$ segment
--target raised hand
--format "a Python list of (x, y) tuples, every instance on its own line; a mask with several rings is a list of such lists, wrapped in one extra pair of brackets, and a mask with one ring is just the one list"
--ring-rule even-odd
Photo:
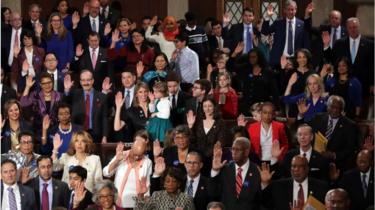
[(112, 83), (111, 84), (110, 79), (111, 78), (107, 77), (103, 80), (102, 86), (102, 90), (106, 93), (110, 92), (111, 91)]
[(321, 36), (323, 43), (324, 48), (328, 47), (330, 45), (330, 41), (331, 41), (330, 35), (328, 31), (323, 31)]
[(296, 83), (297, 79), (298, 81), (298, 76), (296, 72), (294, 73), (293, 73), (288, 82), (288, 85), (291, 86)]
[(374, 141), (372, 136), (369, 136), (365, 138), (362, 148), (367, 150), (371, 152), (374, 150)]
[(30, 88), (29, 89), (34, 85), (35, 81), (33, 78), (33, 76), (29, 75), (28, 75), (26, 79), (26, 88)]
[(78, 57), (82, 56), (82, 55), (84, 51), (84, 49), (83, 49), (81, 44), (79, 44), (76, 46), (75, 55)]
[(66, 74), (64, 78), (64, 86), (65, 92), (69, 92), (72, 87), (74, 83), (75, 82), (71, 80), (71, 76), (68, 74)]
[(331, 181), (335, 181), (339, 178), (340, 174), (340, 169), (337, 169), (336, 165), (334, 164), (336, 163), (330, 163), (329, 166), (329, 177)]
[(238, 54), (242, 53), (243, 50), (245, 45), (243, 41), (241, 42), (239, 42), (234, 50), (233, 54), (237, 55)]
[(53, 150), (57, 151), (61, 146), (63, 142), (63, 141), (58, 133), (57, 132), (54, 136), (53, 141)]
[(144, 66), (142, 61), (140, 61), (136, 64), (136, 68), (137, 76), (139, 79), (142, 75), (144, 70)]
[(211, 75), (212, 71), (213, 73), (213, 68), (211, 64), (208, 64), (207, 67), (207, 75)]
[(272, 17), (274, 14), (274, 9), (272, 4), (270, 2), (267, 7), (267, 15), (268, 17)]
[(161, 146), (159, 141), (157, 140), (156, 139), (153, 143), (153, 153), (154, 157), (159, 157), (163, 150), (163, 148)]
[(125, 101), (125, 98), (123, 98), (122, 93), (120, 90), (115, 96), (115, 102), (116, 108), (121, 108)]
[(186, 115), (187, 119), (187, 121), (189, 128), (192, 128), (196, 120), (196, 116), (195, 116), (193, 111), (191, 110), (190, 109)]
[(75, 190), (74, 188), (74, 194), (73, 205), (77, 207), (78, 207), (79, 203), (83, 200), (87, 191), (85, 190), (84, 183), (82, 180), (81, 182), (79, 182), (76, 188)]
[(18, 45), (14, 45), (13, 51), (14, 53), (14, 57), (17, 58), (21, 49)]
[(288, 60), (286, 55), (282, 55), (280, 58), (280, 61), (281, 69), (285, 69), (286, 65), (288, 64)]
[(227, 161), (226, 160), (222, 161), (222, 147), (220, 141), (217, 141), (214, 146), (213, 151), (212, 169), (212, 170), (217, 171), (218, 171), (225, 165)]
[(49, 116), (50, 115), (46, 115), (43, 117), (42, 128), (44, 130), (48, 130), (48, 129), (50, 126), (50, 121), (51, 123)]
[(153, 16), (153, 18), (151, 20), (150, 25), (152, 26), (156, 25), (158, 20), (158, 16)]
[(34, 31), (35, 29), (35, 35), (38, 37), (40, 37), (42, 33), (43, 29), (43, 28), (42, 24), (38, 23), (36, 23), (35, 26)]
[(90, 5), (88, 1), (87, 3), (84, 3), (83, 8), (83, 14), (82, 12), (83, 16), (85, 16), (89, 13), (90, 9)]
[(285, 148), (285, 147), (280, 148), (280, 142), (277, 140), (275, 140), (272, 144), (271, 153), (272, 157), (276, 158), (276, 159), (281, 155)]
[(30, 66), (27, 60), (28, 59), (25, 59), (22, 64), (22, 71), (24, 72), (28, 72)]
[(138, 196), (139, 196), (143, 197), (144, 195), (145, 194), (146, 194), (148, 190), (147, 181), (147, 177), (144, 176), (143, 178), (142, 176), (140, 180), (137, 180), (139, 188)]
[(172, 54), (171, 60), (176, 60), (178, 53), (178, 49), (176, 49)]
[(330, 72), (331, 74), (331, 65), (327, 63), (328, 64), (324, 64), (320, 72), (320, 77), (323, 78), (329, 74)]
[(114, 42), (114, 44), (118, 42), (120, 39), (119, 35), (119, 31), (120, 30), (116, 29), (112, 32), (112, 38), (111, 36), (112, 42), (113, 44)]
[(116, 161), (122, 161), (125, 157), (123, 153), (124, 149), (124, 144), (121, 142), (119, 142), (116, 147), (116, 156), (115, 154)]
[(157, 157), (155, 160), (154, 173), (155, 175), (160, 176), (163, 174), (166, 168), (166, 165), (163, 157)]
[(112, 29), (110, 23), (106, 23), (104, 31), (104, 35), (106, 36), (107, 35), (111, 32)]
[(229, 12), (227, 12), (223, 14), (223, 27), (224, 27), (228, 26), (231, 20), (231, 17)]
[(149, 92), (148, 95), (148, 97), (151, 103), (153, 103), (155, 99), (155, 95), (151, 92)]
[(303, 116), (309, 109), (310, 105), (309, 103), (308, 105), (305, 98), (301, 98), (299, 101), (298, 99), (297, 106), (299, 113), (299, 115)]
[(78, 12), (77, 11), (73, 13), (72, 16), (72, 23), (74, 29), (78, 24), (80, 20), (80, 16)]
[(301, 201), (303, 200), (297, 199), (299, 200), (294, 200), (292, 205), (292, 203), (289, 203), (290, 209), (291, 210), (302, 210), (304, 205), (305, 204)]
[(269, 164), (268, 164), (264, 162), (261, 165), (261, 167), (257, 166), (259, 172), (261, 177), (261, 182), (268, 185), (270, 181), (271, 180), (274, 173), (274, 171), (270, 172), (270, 168)]
[(20, 180), (22, 184), (24, 184), (30, 180), (31, 178), (29, 174), (30, 172), (30, 168), (28, 167), (23, 167), (22, 169), (21, 167), (20, 174)]
[(313, 2), (312, 2), (308, 4), (305, 10), (305, 16), (306, 18), (310, 17), (311, 14), (315, 8)]
[(237, 125), (240, 126), (247, 126), (245, 125), (249, 122), (244, 118), (246, 117), (242, 114), (240, 114), (237, 119)]

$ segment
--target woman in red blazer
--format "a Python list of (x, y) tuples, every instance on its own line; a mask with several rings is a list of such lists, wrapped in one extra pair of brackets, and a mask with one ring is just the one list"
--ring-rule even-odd
[(226, 119), (234, 119), (237, 117), (238, 113), (238, 98), (237, 94), (230, 84), (231, 84), (231, 80), (230, 76), (228, 72), (222, 72), (224, 73), (219, 73), (218, 78), (217, 85), (213, 93), (214, 98), (217, 103), (219, 104), (221, 113), (223, 118)]
[[(253, 123), (248, 126), (248, 132), (250, 137), (251, 147), (252, 152), (256, 154), (261, 161), (271, 161), (271, 165), (275, 164), (274, 163), (282, 161), (285, 155), (288, 150), (288, 139), (285, 130), (284, 124), (273, 120), (274, 114), (274, 106), (271, 102), (267, 102), (262, 104), (261, 111), (261, 121)], [(261, 142), (261, 130), (262, 126), (265, 131), (272, 128), (272, 133), (268, 131), (266, 135), (272, 135), (272, 145), (268, 145)], [(269, 150), (266, 150), (267, 154), (262, 154), (262, 146), (265, 147), (269, 146)]]

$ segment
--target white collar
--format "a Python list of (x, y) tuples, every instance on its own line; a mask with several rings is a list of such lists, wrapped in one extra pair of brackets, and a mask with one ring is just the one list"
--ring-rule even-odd
[(353, 39), (353, 38), (349, 36), (349, 38), (351, 42), (359, 40), (357, 41), (359, 41), (361, 37), (361, 36), (360, 34), (357, 38)]
[(194, 178), (192, 178), (187, 175), (187, 180), (189, 184), (191, 180), (195, 181), (192, 183), (198, 183), (200, 179), (200, 173)]
[(194, 27), (189, 27), (191, 26), (186, 25), (186, 30), (191, 31), (195, 30), (197, 28), (196, 24)]
[(13, 188), (13, 190), (17, 188), (18, 186), (16, 181), (15, 183), (11, 185), (5, 184), (3, 181), (4, 189), (7, 189), (10, 188), (8, 187)]
[(294, 17), (291, 19), (286, 18), (287, 25), (289, 22), (290, 21), (292, 21), (292, 24), (294, 24), (296, 20), (296, 17)]
[(246, 163), (241, 166), (239, 166), (236, 162), (235, 165), (236, 169), (236, 173), (237, 173), (237, 169), (240, 168), (244, 169), (243, 170), (249, 167), (250, 163), (249, 159), (247, 157), (247, 161), (245, 162)]

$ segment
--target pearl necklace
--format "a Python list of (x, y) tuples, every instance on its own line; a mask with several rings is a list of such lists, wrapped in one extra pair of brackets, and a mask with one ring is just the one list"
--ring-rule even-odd
[(72, 130), (72, 124), (70, 123), (69, 129), (66, 131), (63, 130), (60, 126), (59, 124), (58, 128), (59, 130), (62, 134), (66, 135), (69, 134)]

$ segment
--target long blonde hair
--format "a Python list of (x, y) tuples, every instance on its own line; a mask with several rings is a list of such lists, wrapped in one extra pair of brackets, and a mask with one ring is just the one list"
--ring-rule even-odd
[(315, 78), (318, 83), (320, 95), (320, 97), (324, 97), (328, 95), (327, 94), (325, 91), (324, 82), (323, 84), (323, 79), (317, 74), (312, 74), (308, 76), (306, 80), (305, 90), (305, 94), (307, 98), (309, 98), (313, 95), (312, 94), (309, 89), (308, 86), (308, 82), (310, 78)]
[(57, 34), (60, 39), (60, 40), (64, 39), (67, 33), (67, 30), (64, 25), (63, 20), (61, 16), (58, 12), (53, 12), (50, 16), (48, 21), (47, 34), (47, 38), (49, 39), (53, 36), (54, 32), (52, 28), (51, 22), (53, 17), (58, 16), (60, 19), (60, 27)]
[(71, 156), (75, 154), (76, 152), (74, 145), (77, 140), (78, 142), (78, 137), (81, 136), (86, 144), (85, 153), (89, 154), (93, 154), (93, 153), (95, 149), (95, 145), (91, 136), (88, 132), (84, 131), (78, 131), (73, 133), (67, 152), (67, 154)]

